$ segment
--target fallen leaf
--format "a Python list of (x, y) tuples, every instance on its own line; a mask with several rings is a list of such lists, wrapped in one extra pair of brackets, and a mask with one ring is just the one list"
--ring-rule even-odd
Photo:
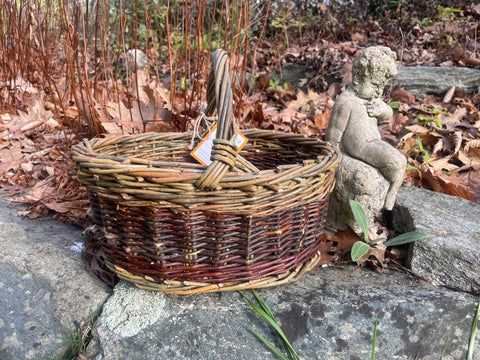
[(33, 169), (33, 163), (31, 162), (25, 162), (27, 163), (22, 163), (20, 166), (21, 169), (26, 173), (31, 172)]
[(298, 91), (297, 95), (297, 99), (292, 101), (288, 104), (287, 108), (298, 111), (302, 110), (307, 112), (311, 110), (312, 107), (319, 107), (325, 103), (328, 98), (325, 94), (321, 94), (317, 93), (310, 89), (309, 88), (307, 94), (300, 90)]
[(116, 122), (102, 122), (102, 126), (106, 132), (106, 133), (111, 134), (122, 134), (122, 127)]
[(432, 169), (421, 167), (420, 169), (422, 173), (423, 178), (431, 187), (434, 191), (445, 194), (460, 197), (464, 199), (476, 202), (478, 201), (471, 191), (468, 190), (461, 180), (455, 177), (451, 177), (447, 178), (446, 175), (441, 175), (444, 173), (433, 173)]
[(0, 113), (0, 119), (2, 122), (6, 122), (12, 120), (12, 118), (10, 114), (8, 113)]
[(287, 83), (288, 89), (289, 90), (286, 90), (279, 86), (276, 86), (276, 88), (272, 89), (271, 88), (267, 89), (266, 93), (268, 97), (278, 103), (285, 105), (289, 103), (291, 101), (297, 98), (297, 96), (295, 93), (294, 89), (291, 85)]
[(447, 92), (444, 97), (443, 100), (444, 103), (450, 103), (454, 95), (456, 88), (454, 84)]
[(406, 126), (405, 129), (417, 135), (423, 135), (430, 134), (432, 130), (427, 128), (417, 124), (413, 124), (413, 125)]
[(467, 152), (467, 149), (462, 150), (462, 149), (457, 153), (457, 157), (459, 161), (468, 166), (472, 166), (475, 170), (480, 169), (480, 152), (474, 151), (479, 149), (475, 149), (469, 148)]
[(45, 197), (47, 197), (53, 195), (57, 193), (57, 189), (54, 187), (47, 184), (43, 185), (34, 187), (29, 193), (30, 196), (38, 201)]
[(319, 114), (315, 115), (314, 122), (316, 126), (320, 129), (326, 129), (328, 125), (332, 110), (330, 109), (326, 109), (325, 111)]
[(401, 129), (410, 121), (409, 117), (401, 113), (397, 113), (390, 119), (389, 124), (391, 130), (394, 134), (398, 134)]
[(399, 85), (396, 90), (390, 95), (391, 101), (399, 101), (406, 104), (413, 105), (416, 101), (416, 100), (415, 96), (407, 91), (399, 84)]
[(467, 185), (470, 191), (476, 198), (478, 203), (480, 203), (480, 168), (476, 170), (473, 170), (457, 175), (457, 177), (462, 183)]
[(285, 108), (283, 110), (273, 117), (272, 116), (272, 121), (276, 122), (280, 122), (286, 124), (291, 124), (293, 120), (293, 119), (297, 119), (302, 120), (307, 118), (307, 115), (298, 111), (293, 109)]
[(357, 32), (353, 34), (352, 33), (351, 38), (352, 42), (357, 43), (360, 45), (362, 45), (366, 43), (367, 41), (367, 37), (363, 34)]
[(55, 168), (51, 166), (45, 166), (45, 170), (48, 174), (51, 177), (55, 175)]
[(246, 115), (245, 119), (248, 119), (250, 128), (259, 128), (262, 123), (266, 121), (265, 116), (262, 105), (261, 103), (257, 102), (254, 106), (252, 110), (250, 107), (250, 116)]
[(480, 4), (471, 4), (470, 9), (475, 13), (478, 15), (480, 15)]
[(113, 134), (124, 133), (121, 128), (126, 127), (126, 133), (130, 133), (134, 129), (143, 129), (143, 122), (140, 116), (138, 108), (138, 103), (136, 104), (134, 109), (128, 109), (122, 101), (117, 102), (117, 103), (110, 101), (105, 106), (107, 113), (112, 119), (101, 119), (102, 125), (109, 134)]
[(13, 146), (8, 147), (10, 148), (5, 148), (0, 150), (0, 178), (3, 173), (12, 170), (16, 170), (20, 166), (23, 161), (23, 153), (20, 148)]
[(308, 137), (314, 137), (318, 135), (319, 135), (320, 131), (319, 131), (318, 127), (310, 125), (311, 124), (302, 124), (300, 123), (299, 125), (295, 127), (296, 132), (299, 133), (306, 135)]
[(374, 247), (370, 246), (365, 255), (356, 261), (358, 265), (363, 266), (368, 265), (372, 267), (378, 271), (384, 265), (385, 259), (386, 248), (383, 244), (378, 244)]
[(40, 126), (44, 124), (44, 122), (40, 120), (35, 120), (26, 124), (20, 128), (20, 131), (24, 132), (30, 130), (31, 130)]
[(458, 169), (458, 165), (456, 165), (450, 162), (450, 158), (448, 157), (442, 157), (442, 158), (434, 160), (429, 160), (429, 165), (433, 168), (435, 172), (439, 172), (443, 170), (450, 172), (454, 171), (454, 170)]
[(54, 202), (45, 203), (45, 206), (51, 210), (52, 210), (59, 213), (65, 213), (71, 211), (75, 211), (73, 210), (79, 211), (83, 214), (85, 214), (87, 210), (89, 205), (89, 201), (87, 200), (76, 200), (76, 201)]
[(362, 238), (354, 232), (351, 228), (347, 228), (347, 230), (343, 231), (338, 231), (334, 236), (326, 234), (322, 236), (322, 242), (320, 248), (321, 257), (319, 265), (324, 265), (337, 263), (343, 261), (352, 261), (346, 256), (350, 254), (350, 250), (355, 242), (362, 241)]
[(467, 154), (470, 152), (470, 149), (480, 149), (480, 139), (475, 139), (477, 140), (471, 140), (466, 143), (464, 149)]
[(463, 118), (466, 114), (467, 113), (467, 109), (462, 107), (457, 109), (456, 110), (453, 114), (439, 114), (438, 117), (444, 125), (450, 125), (452, 126), (457, 124), (460, 123)]
[(434, 127), (431, 128), (435, 131), (431, 133), (431, 134), (437, 137), (439, 141), (435, 145), (432, 151), (433, 154), (439, 152), (439, 151), (448, 152), (452, 155), (455, 155), (459, 150), (461, 146), (462, 140), (462, 131), (454, 131), (446, 129), (441, 129)]
[(63, 157), (63, 155), (56, 149), (52, 149), (48, 151), (48, 149), (46, 149), (48, 153), (48, 156), (53, 159), (58, 159)]
[(342, 86), (340, 82), (334, 82), (328, 87), (327, 94), (331, 99), (334, 99), (340, 94)]
[(137, 70), (133, 75), (132, 87), (132, 91), (131, 95), (136, 98), (145, 105), (148, 106), (150, 105), (150, 97), (145, 90), (148, 89), (148, 73), (144, 70), (137, 69)]

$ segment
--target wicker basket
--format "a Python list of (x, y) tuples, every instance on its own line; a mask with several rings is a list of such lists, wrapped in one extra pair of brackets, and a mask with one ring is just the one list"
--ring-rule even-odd
[(152, 133), (87, 140), (73, 147), (73, 157), (79, 169), (78, 175), (88, 191), (94, 220), (102, 232), (101, 245), (104, 252), (106, 265), (118, 275), (142, 288), (158, 290), (168, 293), (187, 294), (273, 286), (297, 280), (318, 263), (320, 239), (325, 221), (329, 195), (334, 185), (334, 170), (339, 161), (339, 153), (324, 142), (294, 134), (255, 130), (241, 131), (250, 140), (238, 156), (234, 143), (236, 128), (231, 111), (232, 99), (226, 53), (217, 49), (213, 56), (214, 71), (209, 80), (207, 115), (218, 114), (217, 138), (212, 152), (212, 164), (207, 166), (196, 163), (190, 154), (191, 133)]

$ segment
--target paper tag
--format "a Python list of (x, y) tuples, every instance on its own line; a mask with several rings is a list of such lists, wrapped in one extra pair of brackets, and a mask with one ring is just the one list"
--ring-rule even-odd
[[(213, 141), (216, 137), (217, 123), (214, 126), (200, 143), (196, 147), (191, 153), (191, 156), (195, 158), (198, 162), (204, 165), (209, 165), (213, 162), (210, 159), (211, 154), (213, 145)], [(237, 135), (235, 141), (237, 148), (237, 153), (241, 150), (248, 141), (246, 137), (237, 130)]]

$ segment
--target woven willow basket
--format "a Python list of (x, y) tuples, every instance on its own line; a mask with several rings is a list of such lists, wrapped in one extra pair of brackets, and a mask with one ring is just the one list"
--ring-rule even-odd
[(234, 141), (236, 127), (231, 111), (232, 99), (226, 53), (217, 49), (213, 56), (214, 71), (209, 80), (207, 116), (217, 112), (218, 120), (217, 136), (212, 152), (212, 164), (208, 166), (199, 164), (191, 157), (189, 147), (192, 137), (192, 133), (152, 133), (87, 140), (73, 147), (73, 157), (79, 169), (78, 175), (88, 191), (94, 220), (102, 234), (100, 243), (104, 253), (106, 265), (120, 277), (146, 289), (159, 290), (167, 293), (186, 294), (273, 286), (297, 280), (318, 263), (320, 240), (326, 216), (329, 195), (334, 185), (334, 172), (340, 157), (337, 151), (323, 142), (298, 135), (271, 131), (247, 130), (242, 132), (249, 140), (238, 156)]

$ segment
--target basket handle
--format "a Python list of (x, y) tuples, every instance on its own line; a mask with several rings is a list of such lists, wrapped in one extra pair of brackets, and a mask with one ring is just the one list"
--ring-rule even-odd
[(228, 60), (228, 54), (223, 49), (218, 49), (212, 55), (213, 68), (209, 75), (207, 86), (207, 98), (208, 104), (205, 113), (208, 116), (212, 116), (216, 108), (218, 119), (216, 137), (213, 141), (211, 156), (212, 163), (207, 168), (201, 177), (195, 184), (199, 189), (215, 189), (225, 174), (235, 166), (237, 155), (237, 147), (235, 143), (237, 128), (236, 122), (232, 112), (233, 97), (230, 78)]

